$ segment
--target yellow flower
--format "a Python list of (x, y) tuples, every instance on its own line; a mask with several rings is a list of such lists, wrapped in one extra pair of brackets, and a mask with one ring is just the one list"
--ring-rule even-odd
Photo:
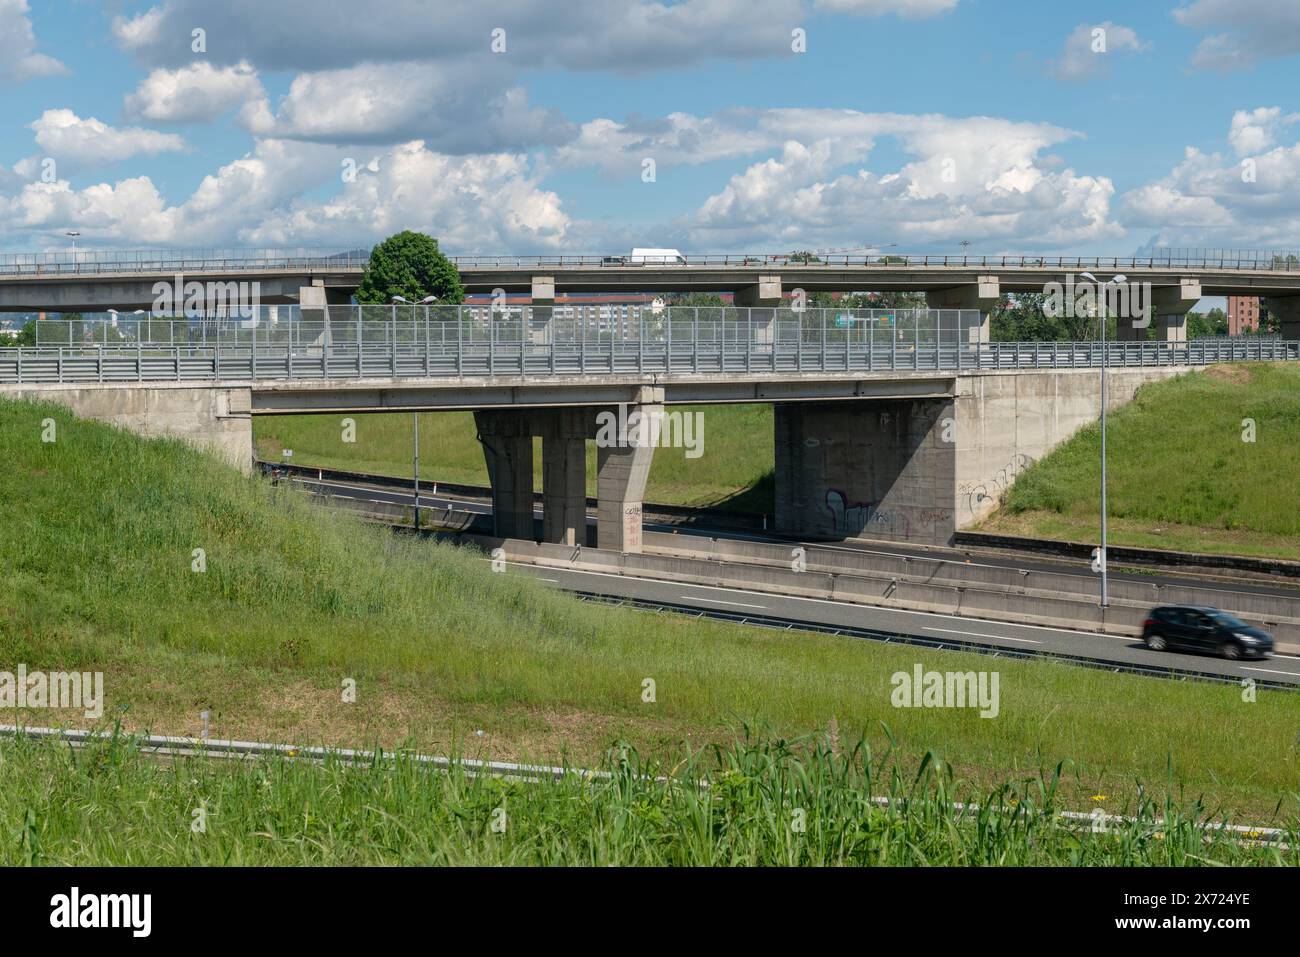
[(1100, 794), (1096, 794), (1091, 797), (1091, 800), (1095, 802), (1101, 802), (1107, 800), (1107, 796)]

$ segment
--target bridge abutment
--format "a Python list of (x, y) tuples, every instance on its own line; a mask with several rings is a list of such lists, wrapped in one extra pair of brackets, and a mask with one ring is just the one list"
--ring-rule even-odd
[(955, 531), (953, 513), (956, 447), (953, 440), (953, 399), (844, 401), (829, 403), (788, 403), (775, 406), (775, 515), (777, 532), (811, 538), (840, 539), (861, 537), (947, 545)]
[(145, 436), (178, 438), (221, 459), (246, 473), (252, 472), (253, 456), (251, 413), (251, 392), (250, 388), (160, 384), (113, 383), (78, 387), (61, 384), (6, 386), (2, 393), (8, 398), (48, 401), (67, 406), (76, 416), (101, 421)]

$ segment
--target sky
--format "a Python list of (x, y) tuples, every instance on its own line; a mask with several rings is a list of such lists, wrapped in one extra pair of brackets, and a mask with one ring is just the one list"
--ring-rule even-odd
[(344, 3), (331, 0), (0, 0), (0, 250), (23, 251), (77, 248), (364, 247), (405, 228), (429, 232), (449, 254), (613, 253), (639, 246), (673, 247), (689, 253), (883, 249), (921, 253), (1135, 255), (1156, 246), (1300, 250), (1300, 0), (675, 0), (371, 0)]

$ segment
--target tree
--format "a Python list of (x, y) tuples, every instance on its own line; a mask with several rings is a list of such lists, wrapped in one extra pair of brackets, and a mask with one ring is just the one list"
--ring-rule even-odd
[(439, 304), (458, 304), (464, 302), (465, 292), (457, 268), (440, 251), (436, 240), (425, 234), (407, 230), (390, 237), (374, 247), (356, 297), (360, 304), (387, 304), (398, 295), (414, 304), (431, 295), (436, 296)]
[(1190, 310), (1186, 315), (1186, 335), (1188, 339), (1192, 339), (1224, 335), (1228, 335), (1228, 325), (1226, 317), (1222, 309), (1214, 308), (1204, 315)]
[(675, 306), (716, 307), (727, 305), (721, 296), (715, 293), (703, 292), (686, 293), (670, 294), (668, 298), (668, 305)]
[(33, 347), (37, 345), (36, 336), (37, 329), (36, 324), (36, 320), (30, 320), (22, 326), (14, 342), (14, 346), (25, 347)]

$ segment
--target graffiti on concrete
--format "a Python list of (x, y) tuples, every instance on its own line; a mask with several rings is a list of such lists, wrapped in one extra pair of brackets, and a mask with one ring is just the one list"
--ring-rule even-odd
[(985, 503), (995, 503), (1015, 481), (1017, 477), (1036, 462), (1033, 457), (1023, 453), (1016, 453), (1003, 467), (994, 472), (986, 483), (962, 483), (958, 488), (958, 495), (969, 515), (978, 516), (986, 510)]
[(850, 503), (844, 492), (838, 489), (827, 489), (826, 506), (830, 513), (833, 533), (846, 537), (862, 533), (906, 539), (918, 537), (928, 540), (939, 538), (946, 539), (952, 530), (953, 511), (945, 508), (891, 510), (880, 508), (878, 503), (860, 502)]

